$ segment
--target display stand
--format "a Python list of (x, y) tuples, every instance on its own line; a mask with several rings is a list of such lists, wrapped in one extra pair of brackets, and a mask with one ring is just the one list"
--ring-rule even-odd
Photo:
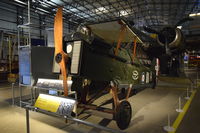
[(27, 105), (25, 106), (26, 114), (26, 127), (27, 133), (30, 133), (30, 116), (29, 111), (34, 111), (38, 112), (52, 116), (61, 118), (76, 122), (77, 123), (86, 125), (92, 127), (100, 129), (108, 132), (115, 133), (124, 133), (124, 132), (110, 128), (96, 124), (88, 122), (87, 121), (75, 118), (68, 114), (69, 115), (63, 115), (56, 113), (58, 112), (53, 112), (38, 108), (34, 106)]

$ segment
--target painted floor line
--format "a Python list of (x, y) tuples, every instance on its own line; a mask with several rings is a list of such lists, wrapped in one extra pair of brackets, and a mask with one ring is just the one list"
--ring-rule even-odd
[(183, 112), (181, 113), (179, 113), (179, 114), (175, 121), (174, 122), (172, 127), (175, 129), (173, 132), (167, 132), (170, 133), (175, 133), (180, 124), (184, 117), (193, 99), (197, 91), (195, 91), (197, 90), (193, 91), (190, 97), (190, 98), (186, 103), (183, 108)]

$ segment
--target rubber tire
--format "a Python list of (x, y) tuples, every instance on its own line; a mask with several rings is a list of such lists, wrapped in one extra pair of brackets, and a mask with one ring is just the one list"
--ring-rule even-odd
[(127, 101), (122, 101), (118, 106), (115, 114), (115, 118), (117, 126), (122, 130), (126, 129), (129, 125), (131, 121), (132, 115), (132, 109), (130, 103)]

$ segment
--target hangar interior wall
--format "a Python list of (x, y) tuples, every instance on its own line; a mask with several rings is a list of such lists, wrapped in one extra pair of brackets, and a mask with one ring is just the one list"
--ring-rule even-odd
[[(17, 34), (17, 25), (19, 25), (24, 24), (28, 22), (28, 18), (27, 7), (25, 8), (4, 3), (0, 1), (0, 30), (5, 32), (9, 32)], [(32, 9), (31, 12), (31, 22), (32, 24), (37, 26), (37, 28), (31, 29), (31, 37), (34, 38), (45, 38), (46, 35), (49, 30), (45, 30), (48, 29), (53, 28), (54, 19), (53, 16), (47, 16), (39, 14)], [(64, 34), (68, 33), (72, 31), (69, 24), (68, 23), (64, 21)], [(23, 33), (26, 35), (28, 32), (28, 30), (27, 29), (23, 29)]]

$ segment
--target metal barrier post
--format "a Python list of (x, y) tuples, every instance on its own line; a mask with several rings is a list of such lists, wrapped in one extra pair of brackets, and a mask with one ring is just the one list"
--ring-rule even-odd
[(20, 84), (19, 83), (19, 87), (20, 97), (20, 107), (22, 107), (22, 102), (21, 104), (22, 98), (22, 89)]
[(33, 87), (31, 85), (31, 105), (33, 105)]
[(30, 133), (30, 129), (29, 116), (29, 110), (30, 109), (26, 108), (26, 125), (27, 133)]
[(190, 99), (189, 94), (189, 88), (187, 88), (186, 92), (187, 90), (186, 95), (185, 99), (188, 100)]
[(12, 105), (16, 104), (15, 103), (15, 96), (14, 87), (14, 83), (12, 83)]
[(184, 111), (181, 109), (181, 97), (179, 97), (179, 104), (178, 109), (175, 110), (180, 113)]
[(168, 113), (168, 123), (167, 121), (168, 125), (163, 127), (165, 131), (170, 132), (174, 131), (174, 129), (175, 128), (171, 127), (170, 119), (170, 115)]

